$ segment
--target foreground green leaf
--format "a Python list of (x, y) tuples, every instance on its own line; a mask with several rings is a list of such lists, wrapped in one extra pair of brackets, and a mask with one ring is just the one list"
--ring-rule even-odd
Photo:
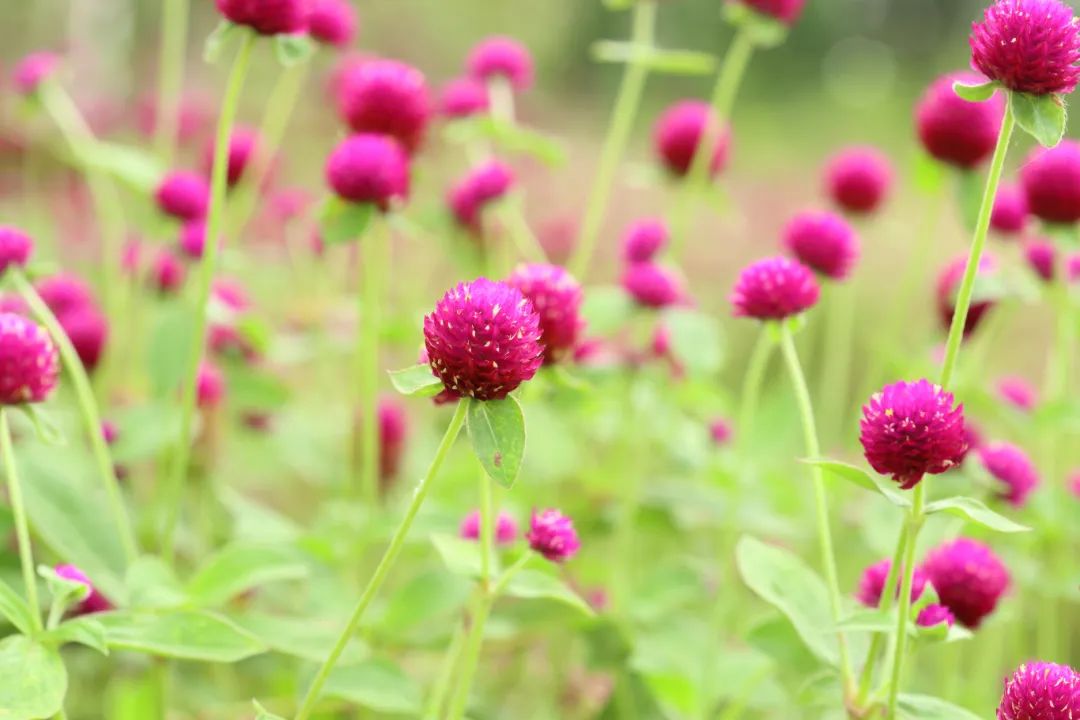
[(388, 372), (391, 382), (397, 392), (406, 396), (432, 397), (439, 394), (444, 388), (442, 381), (433, 374), (430, 365), (423, 363), (405, 369)]
[(953, 83), (953, 91), (959, 97), (970, 102), (983, 102), (989, 100), (999, 87), (998, 83), (994, 81), (989, 81), (985, 83), (970, 85), (958, 81)]
[(375, 206), (367, 203), (363, 204), (347, 202), (335, 196), (326, 200), (322, 207), (320, 215), (320, 226), (322, 239), (328, 245), (342, 244), (360, 240), (366, 231), (376, 212)]
[(32, 614), (27, 601), (6, 583), (0, 579), (0, 615), (7, 619), (21, 633), (29, 635), (33, 626)]
[(105, 626), (109, 648), (135, 651), (156, 656), (217, 663), (232, 663), (263, 653), (267, 648), (253, 636), (229, 620), (207, 611), (191, 610), (153, 612), (112, 612), (98, 614), (97, 619)]
[(36, 720), (52, 717), (60, 711), (67, 691), (68, 679), (66, 670), (57, 650), (35, 642), (24, 636), (15, 635), (0, 642), (0, 720)]
[(419, 686), (404, 673), (401, 668), (386, 660), (373, 659), (357, 665), (336, 668), (330, 676), (322, 693), (327, 697), (335, 697), (381, 713), (416, 715), (421, 708), (421, 692)]
[(1009, 95), (1009, 104), (1017, 125), (1029, 134), (1043, 147), (1050, 148), (1056, 146), (1064, 135), (1066, 123), (1066, 112), (1063, 98), (1055, 94), (1035, 95), (1013, 91)]
[(1004, 533), (1017, 533), (1031, 531), (1029, 527), (1017, 523), (997, 513), (989, 508), (980, 500), (973, 498), (960, 496), (935, 501), (928, 504), (924, 510), (928, 514), (943, 512), (966, 519), (988, 529)]
[(307, 575), (308, 570), (298, 552), (292, 548), (276, 546), (233, 545), (224, 549), (209, 559), (188, 583), (187, 592), (196, 604), (210, 607), (217, 606), (251, 589), (277, 582), (301, 579)]
[(466, 420), (469, 437), (474, 450), (488, 476), (502, 487), (509, 489), (515, 484), (524, 455), (526, 435), (524, 417), (520, 406), (515, 398), (509, 396), (501, 400), (470, 401)]
[(907, 496), (888, 480), (878, 475), (869, 473), (853, 465), (821, 458), (811, 458), (803, 460), (808, 464), (819, 467), (829, 474), (847, 481), (857, 486), (880, 495), (899, 507), (911, 507), (911, 501)]
[(979, 716), (963, 708), (936, 697), (921, 695), (900, 693), (898, 701), (900, 716), (909, 720), (980, 720)]
[(524, 569), (518, 572), (511, 580), (506, 589), (506, 595), (513, 597), (535, 599), (549, 599), (565, 604), (589, 616), (594, 616), (594, 612), (587, 602), (564, 582), (559, 578), (541, 571)]

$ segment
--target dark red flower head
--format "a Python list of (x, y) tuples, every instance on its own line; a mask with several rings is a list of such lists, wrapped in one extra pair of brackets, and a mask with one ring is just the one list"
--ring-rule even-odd
[[(855, 598), (862, 604), (868, 607), (875, 608), (879, 606), (884, 587), (891, 567), (891, 559), (885, 559), (870, 566), (863, 572)], [(913, 574), (910, 598), (912, 602), (916, 601), (924, 591), (927, 579), (921, 568), (916, 567)], [(895, 596), (899, 596), (903, 567), (901, 567), (897, 578)]]
[(1024, 243), (1024, 255), (1030, 269), (1042, 280), (1046, 282), (1052, 282), (1056, 275), (1056, 267), (1058, 263), (1057, 250), (1054, 244), (1047, 240), (1039, 238), (1033, 238)]
[(584, 324), (581, 314), (583, 294), (580, 284), (563, 267), (547, 264), (527, 264), (518, 266), (505, 282), (520, 291), (532, 304), (539, 316), (544, 348), (544, 360), (546, 364), (555, 363), (567, 356), (576, 345)]
[(59, 323), (71, 342), (87, 372), (91, 373), (97, 368), (105, 349), (109, 333), (108, 321), (103, 313), (94, 305), (86, 305), (57, 316)]
[(508, 193), (515, 181), (515, 175), (509, 166), (497, 160), (491, 160), (473, 169), (460, 181), (451, 188), (447, 196), (447, 202), (457, 222), (463, 227), (477, 233), (482, 231), (481, 214), (486, 206), (500, 199)]
[(999, 496), (1013, 506), (1019, 508), (1025, 505), (1030, 494), (1039, 484), (1040, 478), (1036, 467), (1023, 450), (1010, 443), (999, 442), (986, 444), (978, 450), (978, 457), (983, 466), (995, 480), (1001, 483), (1002, 489)]
[(24, 96), (30, 95), (36, 92), (40, 84), (51, 76), (59, 66), (60, 57), (54, 53), (41, 51), (31, 53), (26, 56), (16, 65), (13, 76), (13, 82), (18, 93)]
[(372, 59), (355, 64), (346, 73), (342, 81), (339, 100), (339, 109), (345, 121), (356, 133), (376, 133), (392, 136), (411, 154), (420, 147), (431, 115), (431, 104), (425, 77), (418, 69), (400, 62), (384, 59)]
[(355, 203), (372, 203), (386, 211), (394, 201), (407, 199), (410, 184), (409, 171), (409, 158), (393, 138), (378, 134), (362, 133), (347, 138), (334, 149), (327, 161), (325, 173), (328, 184), (341, 199)]
[(946, 74), (934, 81), (923, 95), (916, 109), (916, 125), (920, 140), (929, 154), (942, 162), (966, 169), (975, 167), (990, 156), (995, 148), (1005, 108), (1003, 93), (996, 93), (986, 102), (971, 102), (960, 97), (953, 90), (954, 83), (959, 82), (970, 86), (986, 82), (986, 78), (967, 72)]
[(494, 36), (481, 41), (470, 51), (467, 62), (469, 75), (485, 83), (496, 77), (504, 78), (517, 92), (526, 91), (533, 83), (533, 62), (529, 51), (519, 42), (510, 37)]
[(929, 553), (923, 567), (942, 604), (948, 608), (963, 626), (974, 629), (978, 627), (984, 618), (992, 612), (1010, 585), (1011, 579), (1008, 570), (990, 548), (979, 542), (966, 538), (960, 538), (940, 546)]
[(80, 601), (75, 610), (75, 615), (82, 615), (113, 610), (113, 604), (101, 594), (93, 585), (89, 579), (80, 569), (73, 565), (59, 565), (54, 570), (59, 577), (82, 584), (87, 588), (88, 593), (84, 599)]
[(1080, 220), (1080, 142), (1065, 139), (1054, 148), (1037, 148), (1032, 151), (1020, 171), (1020, 179), (1030, 212), (1047, 223), (1074, 223)]
[(524, 382), (532, 378), (544, 361), (540, 317), (520, 291), (503, 283), (480, 278), (474, 281), (460, 284), (448, 291), (424, 321), (425, 345), (432, 370), (452, 395), (471, 397), (480, 400), (502, 399)]
[(483, 83), (471, 77), (463, 77), (451, 80), (443, 88), (440, 99), (439, 107), (443, 115), (450, 119), (467, 117), (486, 112), (489, 107), (489, 101), (487, 88)]
[(864, 214), (874, 212), (883, 202), (891, 186), (893, 173), (888, 158), (874, 147), (852, 147), (835, 154), (827, 164), (825, 172), (826, 187), (829, 196), (838, 207), (852, 214)]
[[(662, 114), (654, 127), (653, 137), (655, 150), (666, 170), (676, 177), (684, 177), (689, 171), (699, 144), (708, 124), (715, 125), (718, 121), (712, 108), (705, 102), (694, 100), (686, 100), (674, 104)], [(720, 130), (713, 157), (710, 163), (710, 175), (717, 176), (726, 164), (730, 142), (730, 131), (725, 127)]]
[(311, 7), (308, 19), (308, 33), (314, 39), (322, 43), (337, 47), (346, 47), (352, 44), (356, 36), (357, 28), (357, 18), (352, 3), (347, 0), (309, 0)]
[(159, 208), (163, 213), (182, 220), (193, 220), (201, 218), (205, 215), (208, 207), (210, 190), (206, 180), (202, 175), (187, 171), (175, 171), (165, 176), (156, 188), (155, 197)]
[(95, 302), (93, 295), (88, 285), (82, 280), (74, 275), (58, 274), (41, 280), (36, 284), (35, 289), (49, 308), (55, 315), (60, 316), (85, 306), (93, 306)]
[(919, 613), (916, 619), (916, 624), (921, 627), (932, 627), (945, 623), (948, 627), (952, 627), (955, 622), (955, 618), (953, 614), (946, 606), (939, 604), (930, 604), (923, 608)]
[(4, 275), (5, 271), (10, 267), (22, 268), (26, 265), (33, 251), (33, 242), (29, 235), (18, 229), (10, 226), (0, 226), (0, 278)]
[[(255, 156), (260, 144), (259, 133), (254, 129), (242, 126), (234, 128), (230, 137), (227, 153), (227, 185), (232, 187), (239, 183)], [(216, 146), (212, 139), (205, 152), (204, 157), (204, 168), (207, 176), (211, 176)]]
[(891, 476), (904, 489), (911, 489), (927, 474), (939, 474), (960, 463), (967, 448), (962, 405), (955, 406), (952, 394), (924, 379), (913, 383), (901, 382), (886, 386), (879, 392), (874, 394), (863, 408), (860, 438), (867, 461), (878, 473)]
[(625, 266), (621, 281), (624, 289), (639, 305), (652, 308), (662, 308), (676, 304), (684, 298), (683, 284), (679, 276), (669, 268), (650, 261), (646, 262), (631, 263)]
[(661, 218), (647, 218), (636, 221), (628, 227), (623, 237), (623, 257), (626, 262), (631, 263), (651, 261), (668, 243), (670, 234), (666, 224)]
[[(960, 288), (967, 263), (967, 255), (956, 258), (943, 268), (937, 280), (936, 293), (938, 310), (944, 329), (948, 330), (951, 325), (955, 310), (956, 294)], [(996, 303), (992, 297), (979, 297), (978, 286), (980, 278), (987, 279), (995, 275), (998, 268), (996, 257), (989, 253), (984, 253), (980, 260), (977, 272), (976, 287), (962, 333), (965, 338), (974, 332), (985, 315)]]
[(781, 320), (801, 313), (816, 304), (820, 295), (820, 288), (811, 270), (797, 261), (782, 257), (774, 257), (757, 261), (744, 269), (740, 274), (730, 298), (735, 316), (754, 318), (760, 320)]
[(383, 484), (384, 490), (387, 483), (397, 476), (405, 448), (405, 444), (408, 433), (408, 419), (403, 406), (398, 400), (391, 398), (385, 398), (380, 401), (378, 408), (380, 455), (380, 479)]
[(162, 295), (173, 295), (182, 288), (186, 275), (185, 267), (175, 255), (167, 249), (162, 248), (155, 257), (151, 272), (151, 278), (155, 289)]
[(530, 529), (525, 536), (531, 548), (552, 562), (561, 563), (573, 557), (580, 548), (580, 542), (571, 520), (557, 510), (549, 509), (538, 513), (534, 511), (531, 517)]
[(50, 395), (57, 383), (59, 372), (59, 362), (57, 350), (52, 340), (44, 329), (20, 315), (9, 313), (0, 313), (0, 405), (17, 405), (42, 402)]
[(984, 75), (1011, 90), (1038, 95), (1072, 92), (1080, 78), (1080, 69), (1076, 64), (1080, 57), (1080, 37), (1072, 8), (1059, 0), (998, 0), (985, 10), (983, 21), (973, 23), (969, 41), (972, 51), (972, 65)]
[(789, 26), (793, 25), (798, 19), (801, 14), (806, 0), (728, 0), (732, 2), (738, 2), (758, 12), (776, 19)]
[(236, 24), (248, 26), (261, 35), (292, 34), (304, 32), (307, 28), (309, 9), (309, 0), (216, 0), (218, 10), (228, 20)]
[(1001, 234), (1013, 236), (1022, 234), (1027, 224), (1029, 212), (1026, 196), (1019, 187), (1012, 185), (1002, 185), (998, 190), (992, 210), (991, 219), (991, 228)]
[(226, 387), (224, 374), (216, 365), (209, 361), (205, 361), (199, 366), (196, 382), (196, 395), (198, 407), (202, 409), (210, 409), (218, 406), (226, 394)]
[(1068, 666), (1042, 662), (1022, 664), (1004, 683), (1004, 690), (996, 715), (997, 720), (1074, 720), (1080, 716), (1080, 674)]
[(800, 262), (819, 273), (834, 280), (841, 280), (847, 277), (858, 258), (860, 249), (858, 238), (851, 226), (840, 216), (830, 212), (807, 211), (798, 214), (789, 222), (784, 231), (784, 243)]

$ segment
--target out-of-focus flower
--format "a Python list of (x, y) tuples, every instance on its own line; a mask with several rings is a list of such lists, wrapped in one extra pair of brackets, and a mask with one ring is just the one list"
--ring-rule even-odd
[[(956, 294), (960, 288), (967, 263), (967, 255), (956, 258), (943, 268), (938, 277), (936, 292), (939, 315), (946, 332), (951, 326), (955, 310)], [(979, 299), (977, 295), (972, 298), (962, 335), (966, 338), (971, 335), (989, 310), (994, 306), (995, 302), (992, 298)], [(997, 271), (998, 266), (996, 256), (985, 252), (979, 261), (976, 284), (979, 278), (990, 279)]]
[[(860, 603), (868, 607), (875, 608), (879, 606), (887, 578), (892, 565), (891, 560), (885, 559), (866, 568), (860, 580), (856, 598)], [(926, 576), (920, 568), (915, 567), (913, 575), (910, 597), (912, 602), (918, 599), (924, 591), (927, 580)], [(899, 597), (903, 567), (901, 567), (897, 577), (895, 595)]]
[(73, 565), (58, 565), (54, 570), (59, 577), (82, 584), (89, 590), (87, 596), (79, 602), (74, 611), (75, 615), (82, 615), (112, 610), (113, 606), (94, 586), (87, 576), (78, 568)]
[(309, 9), (309, 0), (216, 0), (218, 10), (228, 20), (236, 24), (248, 26), (261, 35), (294, 34), (304, 32), (307, 28)]
[(858, 238), (851, 226), (840, 216), (830, 212), (805, 211), (798, 214), (788, 223), (784, 231), (784, 243), (802, 264), (833, 280), (841, 280), (847, 277), (858, 258), (860, 250)]
[(340, 88), (339, 107), (342, 116), (354, 132), (388, 135), (396, 139), (409, 154), (416, 151), (421, 145), (432, 110), (427, 85), (423, 74), (416, 68), (393, 60), (371, 59), (354, 65), (346, 72)]
[(314, 39), (324, 44), (339, 47), (346, 47), (352, 44), (356, 36), (357, 28), (357, 18), (352, 3), (347, 0), (307, 0), (310, 4), (310, 10), (308, 18), (308, 33)]
[(922, 566), (941, 601), (963, 626), (974, 629), (995, 609), (999, 601), (1012, 583), (1008, 570), (990, 548), (979, 542), (966, 538), (960, 538), (940, 546), (929, 553)]
[(1070, 224), (1080, 221), (1080, 142), (1065, 139), (1054, 148), (1036, 148), (1030, 153), (1020, 171), (1020, 181), (1031, 214), (1048, 223)]
[(875, 148), (863, 146), (846, 148), (833, 156), (826, 165), (825, 178), (827, 193), (836, 205), (845, 211), (854, 214), (867, 214), (876, 211), (884, 202), (892, 183), (893, 172), (887, 157)]
[(930, 604), (923, 608), (919, 613), (916, 619), (916, 624), (921, 627), (933, 627), (945, 623), (948, 627), (952, 627), (955, 622), (955, 618), (953, 614), (946, 606), (939, 604)]
[(1023, 412), (1032, 412), (1038, 403), (1038, 395), (1036, 390), (1026, 379), (1016, 376), (1009, 376), (999, 379), (997, 385), (997, 393), (1006, 403)]
[(991, 219), (991, 228), (1000, 234), (1008, 236), (1017, 236), (1023, 233), (1027, 225), (1029, 211), (1026, 196), (1020, 188), (1014, 185), (1004, 184), (998, 190), (992, 210)]
[(583, 293), (581, 286), (566, 270), (556, 265), (542, 264), (527, 264), (518, 266), (505, 282), (512, 287), (517, 288), (532, 305), (540, 319), (545, 364), (559, 362), (572, 351), (584, 326), (584, 321), (581, 316)]
[(346, 139), (334, 149), (327, 161), (325, 172), (327, 183), (341, 199), (356, 203), (372, 203), (386, 211), (394, 201), (407, 199), (409, 192), (409, 159), (395, 140), (387, 136), (363, 132)]
[(21, 268), (26, 266), (33, 251), (33, 242), (29, 235), (16, 228), (9, 226), (0, 226), (0, 276), (1, 278), (9, 267)]
[[(661, 115), (654, 128), (653, 139), (656, 153), (669, 173), (677, 177), (683, 177), (689, 172), (695, 155), (708, 126), (720, 123), (710, 105), (702, 101), (686, 100), (674, 104)], [(709, 165), (710, 175), (716, 177), (723, 169), (727, 160), (730, 142), (730, 131), (725, 127), (713, 133), (716, 137), (715, 149)]]
[(512, 38), (504, 36), (495, 36), (487, 38), (479, 43), (470, 51), (467, 63), (469, 74), (480, 81), (489, 82), (494, 78), (503, 78), (518, 92), (526, 91), (533, 83), (533, 62), (529, 51), (519, 42)]
[(646, 262), (653, 260), (660, 251), (667, 245), (670, 235), (667, 225), (661, 218), (646, 218), (634, 222), (625, 231), (622, 244), (623, 258), (627, 263)]
[(681, 281), (677, 274), (669, 268), (653, 262), (629, 263), (624, 269), (621, 282), (624, 289), (634, 301), (643, 306), (653, 308), (662, 308), (677, 304), (683, 297), (683, 289)]
[(959, 97), (953, 90), (954, 83), (960, 82), (966, 85), (976, 85), (986, 82), (985, 78), (970, 72), (946, 74), (934, 81), (923, 95), (916, 109), (916, 122), (919, 138), (929, 154), (940, 161), (965, 169), (973, 168), (989, 157), (995, 148), (1005, 108), (1003, 93), (996, 93), (986, 102), (972, 102)]
[[(519, 531), (517, 523), (513, 516), (504, 511), (500, 511), (496, 517), (493, 536), (496, 543), (500, 545), (513, 544), (517, 539)], [(461, 522), (459, 533), (462, 538), (472, 540), (479, 540), (481, 535), (481, 515), (479, 510), (472, 510)]]
[(60, 57), (54, 53), (43, 51), (29, 53), (16, 65), (13, 76), (13, 81), (16, 91), (22, 95), (26, 96), (34, 94), (38, 89), (41, 83), (54, 74), (60, 63)]
[(155, 196), (159, 209), (166, 214), (181, 220), (194, 220), (202, 218), (208, 209), (210, 189), (204, 177), (190, 171), (174, 171), (165, 176), (156, 189)]
[(489, 100), (486, 86), (474, 78), (468, 77), (452, 79), (444, 86), (441, 94), (439, 106), (442, 113), (445, 117), (452, 119), (462, 118), (486, 112), (489, 108)]
[(1039, 485), (1040, 479), (1037, 469), (1027, 455), (1018, 447), (1009, 443), (999, 442), (985, 445), (978, 450), (978, 457), (983, 466), (995, 480), (1001, 483), (1002, 489), (999, 495), (1014, 507), (1022, 507), (1026, 504), (1028, 496)]

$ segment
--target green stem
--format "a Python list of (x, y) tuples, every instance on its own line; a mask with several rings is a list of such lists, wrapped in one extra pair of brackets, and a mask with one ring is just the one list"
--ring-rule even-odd
[(516, 122), (515, 113), (514, 90), (508, 78), (501, 75), (494, 75), (487, 81), (487, 90), (490, 101), (490, 114), (498, 122), (512, 125)]
[[(834, 621), (838, 622), (841, 618), (841, 597), (830, 524), (828, 503), (823, 472), (820, 467), (814, 465), (811, 469), (813, 478), (815, 497), (819, 546), (830, 596), (831, 609)], [(782, 322), (780, 342), (781, 350), (791, 377), (801, 418), (806, 452), (811, 457), (820, 457), (820, 448), (810, 394), (798, 356), (790, 327)], [(845, 696), (850, 687), (852, 671), (846, 637), (838, 632), (838, 643)]]
[[(443, 708), (463, 652), (466, 636), (464, 624), (458, 624), (447, 650), (424, 714), (424, 720), (439, 720)], [(481, 597), (477, 595), (477, 603)]]
[(773, 352), (775, 342), (768, 330), (762, 329), (751, 353), (744, 378), (737, 431), (743, 437), (749, 436), (757, 410), (768, 364)]
[(907, 631), (911, 613), (911, 591), (915, 569), (915, 554), (918, 535), (924, 520), (923, 513), (925, 501), (925, 483), (921, 482), (913, 490), (913, 503), (905, 524), (907, 529), (902, 571), (897, 622), (893, 639), (894, 651), (887, 703), (886, 720), (894, 720), (896, 716), (897, 704), (908, 646)]
[(175, 536), (190, 457), (193, 424), (196, 411), (196, 393), (198, 372), (203, 356), (207, 323), (207, 308), (221, 242), (222, 227), (225, 216), (228, 145), (256, 38), (253, 32), (244, 30), (241, 44), (233, 62), (222, 103), (217, 129), (211, 180), (211, 199), (208, 216), (205, 248), (198, 268), (197, 293), (194, 311), (194, 326), (181, 396), (181, 420), (180, 433), (173, 451), (166, 482), (163, 489), (167, 509), (162, 538), (163, 557), (170, 560), (175, 556)]
[(185, 56), (188, 22), (188, 0), (164, 0), (161, 21), (161, 44), (158, 69), (158, 94), (154, 117), (155, 147), (156, 153), (166, 167), (170, 167), (173, 161), (178, 133), (185, 60)]
[(378, 406), (379, 356), (382, 290), (382, 282), (387, 273), (386, 263), (388, 239), (385, 224), (381, 224), (360, 241), (361, 273), (359, 294), (357, 346), (356, 350), (358, 399), (360, 408), (359, 423), (360, 449), (358, 471), (354, 476), (363, 499), (371, 507), (377, 504), (380, 460)]
[[(898, 571), (902, 563), (908, 535), (906, 522), (901, 527), (900, 539), (891, 562), (879, 603), (879, 610), (886, 613), (891, 609), (893, 601), (897, 593), (896, 587), (898, 578)], [(871, 690), (875, 667), (879, 659), (886, 637), (885, 633), (874, 633), (861, 676), (857, 701), (858, 708), (864, 706)]]
[[(626, 67), (615, 101), (609, 125), (603, 144), (597, 170), (591, 189), (575, 251), (569, 265), (570, 272), (579, 279), (587, 274), (592, 257), (595, 251), (613, 188), (614, 179), (630, 137), (649, 73), (649, 68), (635, 56)], [(641, 52), (652, 48), (656, 22), (657, 6), (656, 0), (641, 0), (634, 5), (631, 42)]]
[(37, 293), (35, 289), (20, 271), (8, 270), (18, 291), (37, 319), (46, 329), (56, 344), (64, 366), (71, 381), (100, 478), (104, 488), (113, 522), (119, 534), (122, 548), (129, 563), (134, 561), (138, 555), (138, 548), (126, 506), (123, 499), (111, 454), (103, 434), (101, 417), (86, 370), (70, 340), (53, 313)]
[(28, 522), (19, 477), (17, 471), (8, 417), (8, 409), (0, 406), (0, 448), (16, 533), (21, 567), (28, 603), (31, 613), (34, 632), (40, 632), (42, 628), (36, 578)]
[(361, 596), (351, 616), (331, 652), (316, 675), (296, 716), (296, 720), (306, 720), (311, 715), (322, 689), (338, 660), (358, 628), (366, 610), (380, 589), (400, 553), (413, 522), (429, 491), (432, 483), (462, 427), (470, 400), (462, 397), (458, 402), (452, 418), (427, 472), (415, 490), (410, 504), (403, 519)]
[(547, 263), (547, 255), (529, 226), (524, 214), (521, 197), (515, 194), (501, 203), (499, 210), (500, 219), (510, 235), (520, 255), (529, 262), (536, 263)]
[(495, 521), (492, 509), (492, 491), (491, 482), (485, 472), (481, 472), (479, 478), (481, 503), (480, 508), (480, 534), (481, 556), (481, 585), (486, 590), (491, 578), (491, 563), (493, 548), (494, 525)]

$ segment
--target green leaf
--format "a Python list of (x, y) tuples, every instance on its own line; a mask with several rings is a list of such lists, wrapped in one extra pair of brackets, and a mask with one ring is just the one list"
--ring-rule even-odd
[(253, 706), (256, 712), (256, 720), (286, 720), (280, 716), (275, 715), (266, 710), (257, 700), (252, 700)]
[(741, 576), (750, 589), (785, 615), (806, 646), (817, 658), (834, 666), (838, 663), (838, 652), (833, 631), (834, 626), (826, 587), (820, 578), (796, 556), (786, 550), (765, 544), (751, 536), (744, 536), (736, 547), (736, 561)]
[(898, 698), (900, 716), (909, 720), (980, 720), (979, 716), (967, 710), (939, 698), (921, 695), (901, 693)]
[(327, 681), (323, 693), (326, 697), (335, 697), (370, 709), (380, 713), (417, 715), (421, 708), (421, 689), (396, 665), (384, 659), (372, 659), (357, 665), (336, 668)]
[(26, 404), (19, 407), (31, 422), (37, 437), (43, 444), (54, 446), (65, 446), (67, 441), (62, 428), (53, 418), (50, 414), (35, 404)]
[(85, 144), (81, 152), (83, 160), (91, 167), (114, 177), (136, 191), (151, 196), (166, 172), (156, 155), (147, 150), (137, 147), (100, 141)]
[(698, 311), (683, 309), (676, 309), (665, 312), (663, 321), (670, 335), (671, 349), (676, 358), (693, 375), (713, 375), (721, 369), (723, 362), (723, 342), (719, 324), (716, 319)]
[(135, 561), (128, 570), (125, 581), (127, 587), (129, 604), (136, 609), (156, 609), (177, 607), (188, 603), (188, 598), (171, 567), (160, 558), (155, 556), (142, 556)]
[(888, 480), (878, 475), (869, 473), (853, 465), (821, 458), (810, 458), (802, 461), (808, 464), (819, 467), (826, 472), (847, 481), (864, 489), (869, 490), (884, 497), (892, 503), (900, 507), (911, 507), (911, 501), (907, 496)]
[(689, 75), (709, 75), (715, 71), (718, 61), (715, 56), (707, 53), (683, 50), (668, 50), (657, 48), (651, 45), (639, 45), (631, 42), (617, 41), (597, 41), (592, 47), (592, 54), (595, 60), (602, 62), (643, 65), (653, 71), (664, 74)]
[(307, 575), (308, 570), (298, 552), (291, 548), (276, 546), (233, 545), (224, 549), (209, 559), (188, 583), (187, 591), (194, 602), (199, 605), (212, 607), (220, 605), (234, 597), (254, 588), (277, 582), (300, 579)]
[(436, 534), (431, 537), (432, 543), (449, 571), (455, 575), (472, 578), (479, 578), (482, 572), (482, 563), (481, 548), (478, 542), (448, 535)]
[(84, 600), (90, 593), (90, 588), (82, 582), (62, 577), (52, 568), (41, 564), (37, 569), (38, 575), (43, 578), (50, 593), (50, 597), (64, 609), (77, 602)]
[(388, 372), (391, 382), (397, 392), (406, 396), (432, 397), (439, 394), (444, 388), (442, 381), (434, 375), (429, 364), (419, 364), (409, 368)]
[[(231, 619), (239, 626), (260, 640), (273, 651), (321, 664), (333, 647), (341, 630), (342, 618), (287, 617), (252, 611)], [(357, 638), (351, 638), (340, 660), (341, 664), (357, 663), (369, 656), (368, 648)]]
[(67, 672), (57, 650), (35, 642), (21, 634), (0, 641), (0, 720), (37, 720), (54, 716), (61, 710), (68, 686)]
[(943, 512), (956, 516), (965, 518), (983, 527), (1002, 533), (1016, 533), (1030, 531), (1030, 528), (1019, 524), (991, 510), (982, 501), (968, 497), (953, 497), (931, 502), (924, 508), (927, 514)]
[(896, 621), (891, 613), (869, 608), (861, 608), (835, 625), (837, 629), (852, 632), (889, 633), (895, 629)]
[(724, 7), (724, 15), (727, 22), (733, 26), (740, 29), (749, 36), (754, 45), (764, 48), (774, 47), (783, 43), (787, 37), (789, 30), (788, 26), (773, 17), (757, 11), (744, 3), (727, 3)]
[(230, 368), (227, 372), (227, 384), (230, 400), (234, 405), (247, 411), (256, 411), (271, 412), (286, 405), (290, 397), (290, 391), (281, 379), (268, 373), (265, 369), (244, 364)]
[(958, 81), (953, 83), (953, 91), (959, 97), (970, 102), (983, 102), (989, 100), (999, 87), (998, 83), (994, 81), (989, 81), (985, 83), (972, 85), (966, 84)]
[(227, 20), (222, 20), (205, 40), (203, 55), (204, 61), (212, 64), (217, 62), (221, 55), (227, 43), (241, 27)]
[(549, 599), (565, 604), (589, 616), (596, 614), (589, 604), (559, 578), (541, 571), (525, 569), (517, 572), (509, 582), (506, 589), (506, 595), (513, 597), (532, 599)]
[(510, 153), (523, 154), (533, 157), (550, 166), (558, 166), (564, 163), (566, 154), (561, 144), (556, 140), (549, 136), (513, 123), (501, 121), (489, 115), (478, 115), (467, 119), (459, 120), (448, 126), (446, 132), (449, 139), (459, 143), (471, 142), (477, 139), (485, 139), (495, 144), (501, 149)]
[(1009, 93), (1009, 106), (1017, 124), (1044, 147), (1051, 148), (1057, 145), (1064, 134), (1066, 123), (1066, 113), (1064, 100), (1057, 94), (1033, 95), (1014, 91)]
[(634, 309), (634, 304), (627, 294), (621, 287), (611, 286), (594, 287), (586, 288), (582, 311), (582, 316), (591, 332), (602, 336), (611, 334), (626, 324), (632, 316)]
[(474, 450), (488, 476), (505, 489), (512, 488), (517, 478), (524, 454), (526, 436), (523, 412), (516, 399), (510, 396), (500, 400), (470, 401), (467, 411), (467, 430)]
[(118, 436), (116, 441), (110, 449), (114, 461), (119, 464), (140, 462), (155, 457), (164, 449), (175, 443), (180, 431), (180, 413), (175, 403), (151, 402), (143, 405), (134, 405), (120, 410), (116, 418)]
[(926, 194), (934, 194), (940, 190), (948, 174), (948, 168), (942, 163), (925, 151), (916, 152), (913, 173), (916, 188)]
[(320, 230), (323, 241), (328, 245), (336, 245), (361, 240), (376, 211), (375, 205), (368, 203), (351, 203), (334, 196), (325, 201), (319, 214)]
[(233, 663), (265, 652), (266, 647), (249, 633), (223, 617), (203, 610), (179, 610), (152, 612), (107, 612), (95, 616), (106, 627), (109, 648), (135, 651), (155, 656), (216, 663)]
[(280, 64), (288, 68), (307, 62), (313, 55), (315, 51), (315, 46), (310, 36), (305, 34), (278, 34), (273, 37), (275, 54)]
[(164, 308), (155, 322), (147, 347), (146, 368), (154, 395), (159, 398), (172, 397), (184, 378), (187, 370), (188, 354), (195, 335), (195, 315), (192, 309), (182, 302), (173, 302)]
[(79, 644), (95, 650), (105, 656), (109, 655), (107, 643), (107, 635), (104, 625), (90, 614), (65, 622), (42, 636), (43, 640), (58, 647), (71, 643)]
[(374, 625), (380, 634), (401, 639), (411, 633), (418, 638), (429, 639), (433, 627), (443, 629), (448, 627), (464, 606), (474, 586), (472, 582), (455, 574), (448, 574), (440, 569), (434, 569), (416, 576), (390, 596), (386, 605), (386, 612)]
[(0, 580), (0, 614), (10, 622), (17, 629), (24, 634), (29, 635), (33, 626), (32, 614), (27, 601), (2, 580)]

